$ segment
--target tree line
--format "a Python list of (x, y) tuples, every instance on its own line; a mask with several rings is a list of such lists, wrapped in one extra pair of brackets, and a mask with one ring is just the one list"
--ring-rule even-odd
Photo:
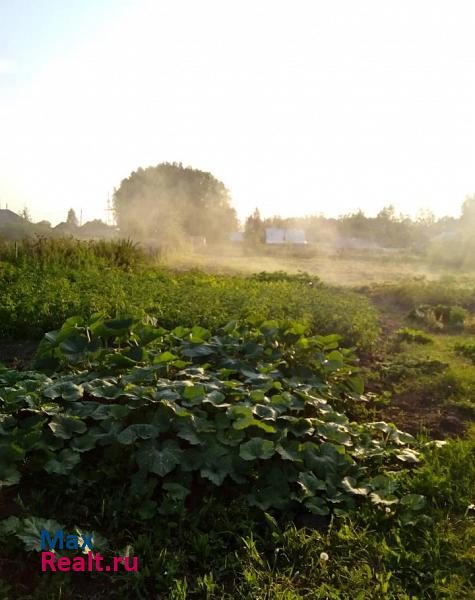
[[(97, 220), (81, 226), (73, 209), (69, 210), (66, 221), (53, 228), (45, 221), (32, 225), (27, 208), (23, 211), (21, 224), (11, 224), (3, 231), (0, 222), (0, 237), (21, 237), (26, 234), (102, 237), (118, 236), (157, 245), (179, 247), (185, 242), (198, 238), (206, 239), (208, 243), (228, 242), (231, 233), (239, 230), (240, 225), (228, 190), (225, 185), (210, 173), (178, 163), (164, 163), (135, 170), (115, 189), (112, 197), (116, 228), (111, 228), (101, 221)], [(369, 247), (401, 248), (417, 252), (431, 252), (443, 256), (475, 257), (474, 233), (475, 229), (475, 195), (464, 200), (460, 218), (449, 217), (437, 218), (428, 210), (422, 211), (413, 219), (397, 213), (393, 206), (386, 206), (374, 217), (367, 216), (361, 210), (332, 219), (318, 213), (317, 201), (315, 214), (303, 217), (285, 218), (278, 216), (263, 219), (257, 209), (245, 220), (243, 230), (245, 243), (258, 249), (265, 241), (265, 228), (304, 229), (309, 244), (338, 246), (349, 241)]]

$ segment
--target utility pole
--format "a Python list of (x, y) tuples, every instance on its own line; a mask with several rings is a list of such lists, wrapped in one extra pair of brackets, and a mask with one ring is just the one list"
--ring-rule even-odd
[(113, 211), (112, 202), (110, 198), (110, 194), (108, 192), (107, 201), (107, 206), (106, 210), (107, 214), (107, 225), (112, 226), (114, 221), (113, 216)]

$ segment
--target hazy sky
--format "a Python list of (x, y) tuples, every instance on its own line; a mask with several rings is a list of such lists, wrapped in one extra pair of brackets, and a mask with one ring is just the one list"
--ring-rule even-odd
[(471, 0), (166, 0), (0, 0), (0, 203), (20, 212), (26, 202), (34, 219), (64, 220), (68, 207), (83, 211), (83, 219), (104, 218), (107, 196), (134, 168), (175, 160), (213, 173), (228, 186), (241, 218), (258, 206), (265, 215), (324, 213), (336, 215), (361, 208), (371, 215), (390, 202), (401, 212), (413, 214), (423, 206), (439, 214), (457, 214), (464, 197), (475, 192), (475, 2)]

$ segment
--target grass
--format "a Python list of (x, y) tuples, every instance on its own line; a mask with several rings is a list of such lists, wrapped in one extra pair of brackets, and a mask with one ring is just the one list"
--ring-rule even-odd
[[(475, 297), (471, 281), (456, 279), (431, 282), (424, 279), (369, 287), (364, 290), (378, 309), (384, 334), (376, 354), (368, 364), (366, 374), (369, 388), (379, 394), (385, 393), (384, 402), (370, 404), (372, 412), (396, 421), (413, 433), (422, 433), (439, 437), (459, 435), (465, 430), (465, 420), (475, 417), (475, 373), (469, 356), (461, 354), (456, 348), (472, 343), (474, 331), (473, 304)], [(465, 322), (452, 324), (429, 321), (417, 324), (422, 329), (414, 330), (411, 312), (422, 303), (426, 307), (443, 308), (445, 312), (453, 307), (464, 307)]]
[(378, 283), (367, 287), (365, 291), (380, 305), (385, 305), (399, 311), (410, 311), (422, 305), (443, 305), (456, 306), (475, 311), (475, 281), (473, 277), (451, 276), (445, 276), (432, 281), (423, 277), (406, 279), (399, 282)]
[(403, 281), (413, 277), (421, 277), (436, 278), (445, 273), (451, 273), (447, 269), (439, 271), (419, 260), (409, 257), (405, 254), (391, 253), (387, 255), (372, 251), (340, 251), (335, 254), (312, 247), (298, 249), (286, 248), (264, 248), (259, 252), (244, 248), (227, 246), (218, 249), (211, 247), (198, 252), (188, 253), (168, 253), (165, 258), (167, 264), (173, 269), (186, 270), (194, 268), (214, 273), (232, 275), (253, 273), (261, 271), (277, 271), (281, 270), (291, 273), (305, 272), (321, 277), (328, 285), (361, 286), (370, 283)]
[[(435, 381), (433, 375), (433, 395), (435, 400), (441, 400), (449, 405), (464, 407), (475, 415), (475, 371), (468, 357), (458, 355), (455, 349), (458, 344), (473, 341), (473, 336), (465, 335), (441, 335), (433, 336), (433, 343), (430, 349), (426, 346), (424, 348), (406, 345), (402, 350), (406, 357), (418, 360), (434, 360), (446, 365), (442, 372), (435, 374)], [(411, 386), (413, 382), (406, 380), (406, 385)], [(437, 393), (437, 388), (441, 390)]]
[[(403, 525), (383, 511), (361, 510), (348, 517), (333, 520), (327, 529), (298, 528), (292, 523), (263, 517), (234, 500), (223, 502), (213, 498), (203, 499), (198, 508), (179, 520), (159, 517), (141, 531), (129, 526), (132, 531), (125, 533), (134, 551), (142, 560), (138, 574), (121, 574), (113, 582), (100, 574), (85, 577), (58, 573), (40, 577), (38, 573), (28, 574), (36, 583), (34, 598), (54, 599), (85, 598), (146, 598), (272, 600), (277, 598), (312, 600), (316, 598), (420, 600), (430, 599), (469, 600), (473, 590), (475, 523), (468, 509), (474, 490), (475, 478), (473, 456), (475, 447), (473, 438), (428, 451), (426, 465), (415, 470), (407, 484), (407, 492), (426, 494), (429, 503), (420, 522)], [(25, 580), (14, 589), (4, 580), (4, 598), (21, 597), (28, 587)], [(106, 508), (102, 517), (98, 515), (98, 526), (111, 527), (107, 509), (111, 500), (106, 498)], [(21, 553), (21, 547), (4, 548), (4, 560)]]

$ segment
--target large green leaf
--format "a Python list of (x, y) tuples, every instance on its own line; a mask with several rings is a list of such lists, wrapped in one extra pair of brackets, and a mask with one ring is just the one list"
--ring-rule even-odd
[(400, 452), (396, 454), (396, 457), (401, 461), (411, 463), (416, 463), (420, 462), (420, 456), (418, 452), (412, 449), (406, 448)]
[(232, 457), (229, 455), (225, 455), (218, 460), (210, 462), (201, 468), (200, 473), (202, 477), (208, 479), (217, 486), (223, 485), (222, 484), (227, 475), (230, 475), (233, 471)]
[(74, 434), (83, 433), (88, 429), (86, 423), (77, 417), (69, 417), (59, 414), (54, 416), (49, 424), (50, 429), (51, 429), (56, 437), (63, 439), (70, 439)]
[(351, 477), (347, 476), (342, 481), (342, 488), (347, 492), (354, 495), (364, 496), (368, 494), (370, 490), (369, 485), (364, 485), (357, 488), (357, 483), (355, 479)]
[(57, 456), (57, 458), (50, 459), (44, 466), (45, 471), (51, 474), (64, 475), (69, 474), (80, 461), (80, 454), (68, 448), (61, 451)]
[(280, 455), (283, 460), (295, 462), (303, 462), (303, 455), (300, 442), (294, 440), (283, 442), (276, 445), (276, 452)]
[(0, 489), (10, 486), (18, 484), (20, 480), (21, 476), (20, 472), (16, 468), (12, 466), (2, 467), (4, 466), (0, 465)]
[(108, 338), (120, 336), (127, 334), (130, 330), (133, 324), (133, 318), (127, 317), (122, 319), (104, 320), (99, 320), (94, 323), (92, 323), (90, 328), (93, 337), (100, 337), (108, 339)]
[(81, 436), (77, 437), (71, 440), (70, 445), (71, 449), (80, 453), (88, 451), (95, 447), (98, 440), (98, 436), (89, 432)]
[(139, 466), (146, 469), (151, 472), (163, 477), (172, 471), (176, 466), (180, 464), (181, 458), (183, 451), (174, 440), (168, 440), (159, 448), (150, 443), (143, 444), (136, 453), (136, 459)]
[(159, 355), (154, 358), (153, 363), (159, 365), (166, 364), (175, 360), (178, 358), (176, 355), (169, 351), (166, 351), (159, 354)]
[(243, 460), (270, 459), (274, 454), (275, 450), (273, 442), (259, 437), (256, 437), (240, 445), (239, 455)]
[(215, 353), (215, 349), (211, 346), (207, 344), (195, 344), (197, 345), (190, 346), (186, 348), (182, 351), (182, 355), (190, 358), (207, 357)]
[(187, 441), (192, 445), (199, 445), (203, 444), (203, 439), (199, 435), (194, 424), (191, 420), (187, 419), (181, 419), (177, 420), (177, 432), (177, 436)]
[(328, 440), (347, 446), (352, 446), (352, 440), (351, 436), (348, 431), (348, 428), (344, 425), (336, 423), (325, 423), (316, 427), (317, 433)]
[(310, 496), (314, 496), (318, 492), (326, 490), (327, 486), (325, 481), (319, 479), (311, 472), (301, 472), (298, 477), (297, 482), (300, 486), (304, 494), (304, 497)]
[(206, 394), (206, 390), (204, 385), (189, 385), (184, 388), (183, 393), (183, 397), (185, 401), (185, 406), (193, 406), (201, 404), (202, 401)]
[(21, 523), (17, 530), (16, 536), (22, 541), (27, 551), (41, 551), (41, 530), (47, 531), (52, 538), (57, 530), (64, 530), (64, 527), (54, 520), (50, 519), (43, 519), (35, 517), (28, 517), (21, 520)]
[(400, 503), (404, 508), (405, 510), (414, 511), (418, 511), (423, 509), (426, 504), (426, 500), (424, 496), (419, 494), (409, 494), (404, 496), (400, 499)]
[(73, 401), (82, 398), (84, 390), (82, 386), (76, 384), (70, 381), (60, 381), (52, 385), (46, 387), (43, 391), (43, 395), (51, 399), (62, 398), (68, 401)]
[(310, 497), (305, 500), (304, 504), (307, 509), (311, 512), (315, 514), (324, 516), (329, 514), (330, 511), (327, 502), (321, 497)]
[(159, 436), (159, 430), (155, 426), (148, 424), (135, 424), (129, 426), (120, 432), (117, 436), (117, 441), (122, 444), (127, 445), (134, 443), (137, 439), (141, 439), (145, 440), (155, 438)]

